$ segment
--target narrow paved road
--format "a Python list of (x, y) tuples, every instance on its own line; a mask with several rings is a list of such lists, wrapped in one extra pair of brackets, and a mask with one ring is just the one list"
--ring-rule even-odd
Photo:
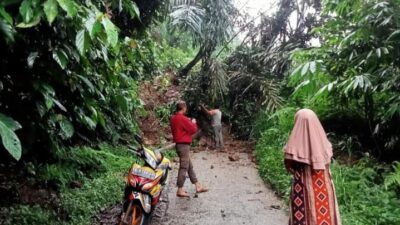
[(159, 217), (152, 220), (151, 225), (240, 225), (246, 224), (257, 225), (287, 225), (287, 213), (282, 209), (283, 203), (275, 197), (274, 193), (269, 189), (265, 185), (258, 175), (255, 165), (249, 158), (247, 153), (241, 153), (237, 154), (240, 159), (232, 162), (228, 159), (229, 153), (219, 153), (207, 151), (203, 151), (192, 155), (194, 166), (200, 181), (210, 188), (210, 192), (200, 194), (196, 197), (194, 188), (188, 178), (185, 185), (187, 190), (191, 195), (191, 199), (182, 199), (175, 196), (176, 189), (175, 187), (178, 163), (175, 163), (170, 178), (170, 182), (165, 191), (167, 200), (162, 207), (165, 213), (158, 211)]

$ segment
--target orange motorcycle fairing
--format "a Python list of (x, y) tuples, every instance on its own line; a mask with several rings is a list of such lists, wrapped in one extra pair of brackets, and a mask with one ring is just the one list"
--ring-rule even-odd
[(128, 178), (128, 182), (131, 187), (138, 191), (142, 191), (151, 195), (151, 197), (155, 197), (160, 190), (161, 190), (160, 179), (161, 179), (163, 175), (163, 171), (159, 170), (155, 172), (152, 168), (145, 166), (141, 166), (137, 164), (134, 164), (131, 168), (129, 172)]

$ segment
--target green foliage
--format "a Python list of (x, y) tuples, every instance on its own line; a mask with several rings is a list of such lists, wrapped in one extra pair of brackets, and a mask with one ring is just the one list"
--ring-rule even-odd
[(276, 190), (279, 194), (287, 198), (290, 192), (290, 177), (285, 168), (283, 161), (283, 147), (282, 145), (286, 139), (287, 135), (283, 134), (278, 128), (272, 128), (263, 133), (257, 144), (256, 151), (256, 155), (259, 165), (259, 172), (261, 177), (266, 181), (271, 184), (272, 188)]
[[(87, 181), (82, 189), (70, 189), (61, 193), (61, 197), (64, 208), (69, 215), (69, 219), (68, 223), (71, 224), (87, 225), (92, 224), (93, 216), (103, 208), (108, 207), (116, 203), (120, 202), (123, 197), (124, 179), (125, 173), (117, 172), (108, 172), (97, 178)], [(128, 170), (129, 165), (129, 161), (124, 164)]]
[[(400, 223), (400, 217), (398, 217), (400, 210), (400, 200), (392, 186), (387, 186), (392, 179), (391, 176), (398, 173), (397, 169), (389, 175), (386, 175), (387, 168), (383, 165), (377, 163), (370, 158), (365, 158), (352, 165), (342, 165), (335, 161), (331, 166), (331, 168), (343, 224), (368, 225), (394, 225)], [(256, 154), (259, 164), (259, 171), (262, 178), (266, 181), (271, 184), (273, 188), (287, 199), (290, 192), (290, 177), (286, 171), (283, 162), (283, 148), (287, 140), (290, 131), (293, 125), (293, 120), (295, 108), (283, 108), (269, 117), (264, 131), (256, 146)], [(387, 187), (390, 187), (385, 189), (385, 182)], [(261, 123), (266, 124), (266, 122)]]
[[(332, 172), (342, 218), (344, 224), (359, 224), (370, 225), (368, 224), (394, 225), (400, 223), (400, 218), (398, 217), (400, 200), (393, 190), (387, 190), (382, 183), (382, 174), (379, 174), (380, 166), (370, 162), (370, 159), (365, 159), (352, 166), (345, 166), (335, 163), (332, 166)], [(360, 192), (362, 189), (362, 195)]]
[(217, 47), (228, 41), (232, 34), (234, 17), (236, 11), (231, 0), (211, 1), (210, 0), (188, 1), (172, 0), (170, 4), (174, 7), (171, 16), (171, 23), (178, 29), (185, 33), (189, 33), (191, 37), (193, 46), (199, 47), (199, 50), (195, 57), (184, 67), (180, 71), (180, 76), (186, 76), (199, 61), (202, 60), (202, 69), (204, 73), (213, 72), (209, 70), (211, 64), (210, 60), (218, 57), (218, 55), (214, 57), (213, 54)]
[(156, 115), (162, 125), (166, 126), (169, 125), (169, 119), (174, 110), (173, 109), (173, 104), (165, 106), (158, 106), (155, 110)]
[[(106, 145), (101, 145), (99, 150), (96, 150), (88, 148), (86, 149), (86, 154), (80, 153), (81, 154), (79, 163), (81, 166), (86, 165), (94, 168), (91, 173), (84, 175), (86, 176), (82, 179), (83, 187), (79, 189), (71, 189), (67, 188), (62, 190), (60, 195), (64, 210), (65, 210), (69, 217), (68, 224), (92, 224), (93, 216), (97, 214), (101, 209), (115, 204), (121, 201), (122, 197), (126, 172), (135, 159), (132, 154), (123, 147), (113, 147)], [(75, 161), (79, 160), (77, 155)], [(85, 168), (84, 171), (88, 169), (89, 168)]]
[(386, 176), (384, 184), (386, 188), (388, 188), (392, 186), (399, 188), (400, 188), (400, 162), (394, 162), (393, 167), (393, 172)]
[(164, 152), (163, 151), (164, 156), (171, 160), (177, 157), (178, 156), (175, 149), (170, 149), (172, 150), (168, 150)]
[(18, 205), (20, 206), (8, 208), (0, 209), (0, 214), (7, 215), (2, 222), (2, 224), (7, 225), (15, 224), (22, 225), (29, 225), (62, 224), (56, 217), (55, 212), (46, 210), (37, 206)]
[[(6, 218), (4, 224), (27, 224), (31, 225), (48, 224), (92, 224), (93, 218), (102, 208), (107, 207), (121, 201), (123, 193), (125, 173), (135, 159), (129, 151), (122, 147), (113, 147), (103, 144), (96, 150), (88, 147), (80, 148), (63, 148), (57, 152), (57, 162), (43, 166), (43, 168), (39, 168), (36, 173), (40, 180), (48, 184), (57, 184), (60, 190), (59, 196), (61, 204), (60, 209), (40, 208), (44, 206), (33, 206), (16, 204), (7, 208), (0, 208), (0, 218)], [(83, 186), (74, 189), (70, 187), (71, 181), (79, 182)], [(57, 214), (61, 211), (63, 215)]]
[(5, 147), (8, 152), (12, 155), (14, 159), (19, 160), (21, 156), (21, 146), (20, 141), (14, 131), (21, 128), (21, 125), (17, 122), (11, 118), (5, 115), (0, 113), (0, 134), (2, 141), (3, 146)]
[(97, 172), (104, 172), (106, 169), (104, 158), (100, 155), (99, 151), (89, 148), (64, 148), (57, 151), (56, 156), (56, 162), (51, 164), (47, 164), (42, 168), (39, 169), (39, 179), (43, 182), (47, 184), (55, 184), (62, 188), (68, 187), (69, 183), (74, 180), (82, 180), (86, 176), (93, 176)]
[(182, 4), (173, 7), (173, 10), (170, 15), (171, 19), (171, 24), (174, 26), (179, 26), (179, 28), (186, 31), (190, 31), (190, 33), (192, 33), (194, 38), (197, 39), (202, 36), (202, 25), (204, 18), (205, 14), (205, 10), (200, 7), (197, 5)]
[(225, 63), (215, 59), (210, 59), (207, 63), (208, 70), (204, 71), (206, 72), (206, 77), (209, 77), (209, 85), (208, 90), (211, 102), (223, 102), (224, 98), (226, 95), (228, 91), (228, 85), (227, 66)]
[(314, 29), (314, 33), (320, 37), (322, 46), (298, 51), (293, 56), (295, 69), (292, 73), (289, 85), (295, 87), (294, 97), (298, 99), (308, 99), (312, 98), (315, 102), (327, 100), (332, 102), (333, 111), (341, 107), (353, 110), (361, 115), (368, 125), (369, 134), (374, 143), (373, 150), (374, 155), (379, 156), (385, 153), (394, 154), (400, 143), (398, 137), (400, 131), (397, 126), (400, 117), (399, 88), (399, 59), (397, 50), (399, 46), (400, 13), (399, 0), (382, 0), (376, 1), (368, 0), (346, 1), (337, 2), (324, 0), (322, 16), (327, 18), (322, 25)]
[[(0, 61), (1, 68), (0, 89), (1, 112), (11, 116), (23, 126), (18, 135), (31, 137), (30, 140), (41, 140), (33, 143), (22, 140), (22, 146), (26, 147), (28, 154), (32, 144), (47, 145), (69, 144), (83, 141), (93, 143), (97, 141), (118, 141), (121, 132), (131, 134), (138, 130), (133, 113), (134, 109), (142, 107), (137, 94), (138, 86), (138, 78), (149, 77), (158, 70), (158, 65), (154, 63), (156, 55), (155, 45), (149, 34), (145, 32), (132, 36), (135, 27), (131, 24), (145, 17), (161, 4), (157, 1), (148, 6), (142, 15), (139, 11), (140, 7), (133, 1), (111, 1), (107, 4), (102, 1), (94, 0), (85, 1), (75, 0), (17, 0), (15, 1), (1, 1), (0, 6), (0, 31), (3, 35), (0, 40), (0, 47), (2, 54)], [(21, 149), (18, 139), (13, 132), (9, 132), (0, 124), (5, 148), (10, 151), (16, 159), (20, 159)]]

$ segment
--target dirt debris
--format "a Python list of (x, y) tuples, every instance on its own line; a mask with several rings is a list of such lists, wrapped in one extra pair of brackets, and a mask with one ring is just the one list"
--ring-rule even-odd
[(160, 145), (163, 137), (167, 141), (172, 141), (172, 136), (169, 127), (162, 124), (159, 119), (156, 115), (156, 110), (161, 106), (166, 107), (172, 104), (178, 100), (182, 98), (179, 87), (173, 84), (167, 84), (174, 78), (174, 74), (168, 72), (163, 76), (158, 77), (152, 81), (148, 81), (143, 83), (140, 88), (139, 94), (140, 98), (143, 102), (146, 112), (136, 112), (137, 115), (139, 115), (139, 126), (143, 134), (145, 145)]
[(229, 155), (228, 157), (230, 161), (237, 161), (241, 158), (237, 155)]

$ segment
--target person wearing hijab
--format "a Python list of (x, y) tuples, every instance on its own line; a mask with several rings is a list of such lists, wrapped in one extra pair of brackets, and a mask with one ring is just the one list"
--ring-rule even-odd
[(288, 171), (293, 175), (290, 199), (290, 204), (289, 225), (341, 225), (341, 223), (336, 196), (329, 167), (332, 156), (332, 146), (328, 139), (324, 130), (316, 114), (311, 109), (301, 109), (296, 113), (294, 127), (292, 131), (287, 144), (284, 149), (285, 153), (285, 165)]

